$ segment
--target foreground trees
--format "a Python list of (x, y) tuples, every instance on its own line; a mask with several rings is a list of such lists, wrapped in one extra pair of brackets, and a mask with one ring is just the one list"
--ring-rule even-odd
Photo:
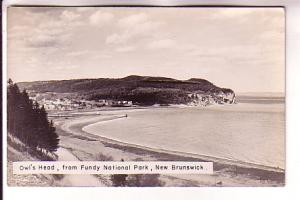
[(9, 133), (13, 136), (17, 138), (32, 149), (35, 150), (39, 150), (53, 153), (57, 150), (59, 142), (58, 136), (56, 132), (52, 121), (48, 122), (47, 114), (44, 107), (40, 107), (37, 102), (33, 103), (33, 101), (29, 99), (26, 89), (21, 93), (17, 85), (13, 83), (10, 78), (8, 82), (7, 99), (7, 128)]

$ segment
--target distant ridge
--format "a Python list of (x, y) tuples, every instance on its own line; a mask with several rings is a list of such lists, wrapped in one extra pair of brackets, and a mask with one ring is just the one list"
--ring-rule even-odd
[(96, 100), (100, 99), (129, 100), (137, 103), (150, 105), (155, 103), (164, 104), (183, 104), (190, 103), (195, 98), (199, 99), (199, 95), (209, 96), (221, 102), (226, 98), (230, 101), (235, 96), (234, 91), (228, 88), (223, 88), (216, 86), (207, 80), (198, 78), (193, 78), (186, 80), (180, 80), (164, 77), (141, 76), (135, 75), (131, 75), (123, 78), (109, 78), (87, 79), (58, 80), (48, 81), (24, 82), (17, 83), (22, 90), (23, 89), (40, 93), (50, 92), (59, 93), (72, 93), (87, 99)]

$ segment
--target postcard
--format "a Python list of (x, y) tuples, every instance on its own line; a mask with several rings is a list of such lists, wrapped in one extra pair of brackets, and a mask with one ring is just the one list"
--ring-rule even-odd
[(127, 6), (51, 7), (9, 6), (7, 10), (7, 81), (7, 131), (4, 138), (7, 142), (7, 186), (70, 187), (82, 186), (101, 187), (258, 187), (281, 187), (285, 185), (285, 37), (285, 10), (281, 7), (207, 7), (195, 6), (167, 7)]

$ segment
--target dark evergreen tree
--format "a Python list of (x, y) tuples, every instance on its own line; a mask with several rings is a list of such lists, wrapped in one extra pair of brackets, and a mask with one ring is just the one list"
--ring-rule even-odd
[(18, 117), (17, 112), (18, 114), (18, 100), (20, 96), (20, 92), (17, 86), (18, 85), (13, 84), (12, 80), (10, 79), (9, 78), (8, 85), (7, 104), (7, 108), (8, 116), (7, 114), (8, 126), (8, 131), (13, 135), (17, 134), (16, 129), (17, 131), (17, 123), (15, 123)]
[(59, 140), (58, 136), (55, 131), (56, 131), (56, 130), (53, 124), (53, 123), (52, 119), (49, 124), (48, 135), (48, 145), (47, 147), (48, 151), (53, 152), (55, 152), (57, 150), (59, 142)]
[(59, 140), (52, 121), (48, 122), (47, 113), (44, 107), (40, 107), (38, 103), (36, 102), (33, 103), (30, 99), (26, 90), (21, 93), (17, 85), (13, 83), (10, 78), (8, 82), (7, 99), (7, 117), (8, 133), (17, 138), (33, 150), (44, 150), (47, 152), (54, 152), (58, 149)]

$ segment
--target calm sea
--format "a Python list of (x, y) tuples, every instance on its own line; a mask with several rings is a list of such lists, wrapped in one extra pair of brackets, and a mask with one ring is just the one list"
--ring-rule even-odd
[[(127, 112), (129, 117), (107, 122), (94, 124), (84, 127), (84, 130), (93, 134), (128, 143), (155, 148), (209, 156), (253, 163), (267, 166), (284, 168), (285, 164), (285, 125), (284, 102), (283, 98), (244, 97), (239, 99), (240, 103), (233, 105), (221, 105), (206, 107), (160, 108), (156, 108), (143, 110), (138, 110)], [(117, 111), (125, 113), (127, 111)]]

